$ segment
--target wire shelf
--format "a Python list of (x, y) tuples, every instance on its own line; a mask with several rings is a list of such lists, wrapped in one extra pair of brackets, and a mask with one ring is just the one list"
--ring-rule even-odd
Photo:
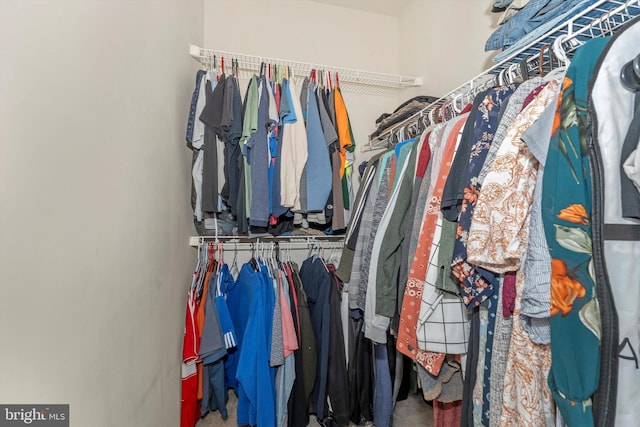
[(192, 247), (198, 247), (205, 243), (215, 243), (219, 242), (236, 244), (241, 243), (245, 244), (258, 243), (275, 243), (279, 242), (309, 245), (318, 242), (328, 242), (343, 243), (345, 235), (309, 235), (273, 236), (259, 236), (253, 237), (244, 235), (232, 236), (221, 236), (191, 236), (189, 239), (189, 245)]
[(422, 78), (374, 72), (312, 63), (265, 57), (212, 49), (206, 49), (191, 45), (190, 50), (190, 55), (201, 62), (205, 66), (210, 66), (215, 59), (220, 64), (226, 60), (226, 67), (230, 68), (232, 59), (238, 62), (238, 73), (240, 78), (249, 78), (254, 74), (260, 71), (263, 63), (274, 65), (285, 68), (293, 77), (302, 77), (309, 76), (312, 70), (324, 71), (329, 76), (338, 76), (341, 90), (349, 92), (377, 95), (395, 95), (398, 90), (406, 88), (422, 86), (423, 82)]
[(391, 146), (402, 133), (413, 137), (425, 123), (434, 123), (438, 116), (442, 121), (445, 117), (456, 115), (472, 98), (475, 93), (489, 85), (500, 84), (509, 79), (519, 66), (524, 63), (530, 71), (548, 63), (554, 43), (570, 57), (580, 45), (584, 44), (589, 39), (613, 34), (620, 27), (635, 17), (640, 15), (640, 0), (599, 0), (583, 11), (578, 13), (522, 48), (508, 55), (508, 49), (500, 55), (507, 53), (507, 58), (470, 80), (454, 89), (434, 102), (405, 120), (392, 126), (376, 137), (370, 139), (367, 151), (382, 149)]

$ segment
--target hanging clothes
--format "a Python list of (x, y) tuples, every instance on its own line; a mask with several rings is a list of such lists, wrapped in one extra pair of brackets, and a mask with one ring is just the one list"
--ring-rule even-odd
[(290, 284), (298, 304), (297, 320), (298, 328), (298, 339), (299, 349), (296, 353), (296, 377), (294, 383), (294, 390), (289, 401), (289, 427), (300, 427), (308, 425), (309, 421), (308, 410), (311, 406), (312, 393), (316, 378), (318, 351), (318, 346), (314, 330), (307, 296), (299, 274), (298, 265), (291, 263), (285, 266)]
[(308, 258), (301, 266), (300, 275), (305, 291), (314, 332), (317, 341), (318, 353), (318, 359), (312, 397), (313, 410), (317, 417), (322, 420), (326, 417), (326, 392), (328, 371), (330, 325), (330, 301), (331, 279), (322, 260), (318, 258)]
[[(588, 98), (587, 87), (589, 79), (600, 54), (608, 42), (607, 38), (590, 40), (575, 56), (564, 80), (562, 93), (559, 97), (556, 123), (548, 154), (543, 185), (542, 210), (546, 236), (552, 258), (551, 267), (551, 346), (552, 358), (549, 385), (564, 419), (571, 425), (594, 425), (590, 395), (597, 389), (599, 372), (600, 316), (595, 298), (593, 277), (587, 266), (591, 253), (591, 229), (586, 220), (591, 214), (591, 189), (587, 145), (586, 103)], [(568, 215), (574, 210), (583, 210), (584, 216), (576, 222), (576, 217)], [(568, 156), (562, 154), (568, 149), (575, 154)], [(567, 241), (575, 242), (579, 247), (568, 246)], [(584, 269), (575, 268), (586, 261)], [(577, 120), (566, 119), (577, 114)]]
[(315, 92), (315, 83), (310, 83), (307, 92), (307, 123), (306, 127), (307, 133), (308, 155), (308, 159), (305, 170), (306, 180), (305, 184), (306, 188), (306, 211), (310, 212), (321, 211), (325, 208), (327, 200), (331, 191), (331, 184), (332, 174), (328, 148), (321, 122), (320, 114)]
[(288, 114), (283, 118), (284, 125), (282, 131), (283, 135), (282, 146), (281, 189), (281, 202), (283, 206), (296, 210), (300, 210), (300, 185), (303, 170), (307, 162), (308, 152), (307, 136), (302, 115), (302, 109), (294, 80), (285, 80), (283, 83), (283, 104), (281, 104), (281, 110), (288, 110)]
[(268, 132), (269, 110), (269, 100), (266, 80), (262, 77), (258, 84), (258, 89), (259, 97), (257, 119), (257, 129), (246, 143), (246, 146), (250, 154), (251, 178), (251, 212), (249, 222), (250, 226), (267, 227), (269, 220), (270, 209), (269, 198), (269, 166), (270, 162)]
[(241, 269), (236, 286), (242, 298), (237, 303), (247, 307), (244, 331), (237, 364), (236, 377), (238, 384), (237, 392), (238, 398), (237, 420), (239, 424), (274, 426), (276, 422), (276, 413), (275, 370), (269, 366), (269, 358), (271, 343), (274, 296), (273, 287), (266, 266), (258, 264), (257, 270), (250, 264), (245, 264)]
[(200, 235), (223, 235), (248, 234), (255, 237), (267, 235), (288, 235), (294, 232), (294, 212), (298, 217), (295, 223), (299, 228), (304, 224), (328, 234), (339, 234), (344, 232), (350, 219), (350, 208), (355, 196), (352, 180), (355, 144), (344, 99), (339, 87), (326, 89), (308, 80), (299, 94), (294, 76), (279, 71), (269, 80), (264, 73), (250, 78), (242, 101), (239, 81), (234, 71), (229, 75), (213, 70), (198, 72), (187, 119), (186, 140), (192, 150), (192, 205), (196, 229)]

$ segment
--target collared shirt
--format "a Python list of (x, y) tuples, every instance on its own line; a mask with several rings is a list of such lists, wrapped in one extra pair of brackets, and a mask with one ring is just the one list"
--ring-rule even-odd
[(460, 290), (464, 303), (468, 306), (478, 306), (493, 294), (493, 287), (497, 285), (497, 277), (493, 273), (474, 266), (467, 262), (467, 239), (472, 216), (480, 189), (480, 184), (477, 177), (481, 169), (499, 124), (499, 112), (504, 102), (516, 89), (517, 85), (510, 85), (493, 88), (478, 107), (481, 114), (477, 114), (474, 126), (474, 136), (475, 142), (471, 150), (466, 179), (465, 198), (461, 209), (452, 263), (452, 272), (460, 282)]
[(525, 101), (530, 93), (537, 87), (543, 84), (543, 79), (540, 77), (535, 77), (522, 83), (508, 99), (508, 103), (505, 108), (501, 113), (500, 123), (495, 133), (493, 142), (490, 147), (478, 178), (479, 182), (483, 183), (486, 176), (496, 157), (496, 155), (506, 136), (510, 126), (518, 116), (523, 109)]
[(445, 183), (455, 156), (457, 147), (460, 142), (462, 130), (469, 115), (465, 114), (450, 121), (445, 132), (447, 140), (440, 168), (434, 175), (437, 179), (434, 191), (429, 204), (427, 215), (437, 217), (429, 256), (429, 261), (426, 272), (418, 321), (417, 334), (419, 349), (448, 354), (462, 354), (467, 352), (467, 346), (469, 330), (469, 318), (467, 310), (458, 296), (441, 292), (436, 287), (436, 282), (439, 270), (438, 259), (442, 220), (442, 215), (440, 211), (440, 204)]
[(521, 311), (520, 315), (523, 327), (533, 341), (540, 344), (546, 344), (550, 343), (551, 273), (551, 260), (544, 232), (541, 209), (544, 169), (557, 102), (557, 96), (533, 125), (522, 135), (522, 139), (527, 145), (539, 164), (537, 180), (531, 212), (531, 217), (528, 246), (525, 261), (525, 267), (527, 278), (527, 284), (524, 289), (521, 299)]
[[(502, 273), (523, 269), (522, 258), (527, 248), (530, 214), (537, 173), (537, 161), (520, 137), (538, 118), (546, 108), (555, 98), (558, 86), (558, 81), (552, 81), (522, 111), (511, 124), (482, 185), (468, 234), (467, 248), (468, 262), (497, 273)], [(508, 377), (528, 392), (519, 391), (519, 393), (536, 395), (538, 389), (549, 395), (546, 384), (530, 380), (538, 376), (531, 371), (536, 362), (526, 366), (520, 366)], [(523, 331), (519, 319), (514, 319), (514, 338), (520, 338), (524, 346), (510, 348), (509, 355), (512, 359), (520, 360), (530, 358), (536, 353), (528, 336), (516, 337), (515, 334)], [(491, 304), (487, 321), (486, 360), (490, 360), (497, 312), (498, 296), (494, 294), (490, 300)], [(526, 408), (527, 416), (540, 420), (548, 419), (550, 399), (546, 398), (537, 409), (533, 406)], [(491, 363), (484, 363), (483, 397), (491, 390)], [(485, 423), (489, 421), (490, 399), (483, 398), (481, 417)], [(514, 317), (519, 309), (519, 300), (522, 294), (522, 286), (517, 297)], [(508, 397), (504, 397), (507, 407), (511, 402)], [(538, 410), (539, 418), (532, 417)], [(539, 360), (546, 361), (548, 357), (543, 357)]]
[[(425, 210), (424, 217), (420, 216), (422, 224), (416, 228), (419, 232), (414, 255), (409, 272), (409, 278), (405, 287), (398, 331), (397, 350), (415, 360), (430, 372), (437, 374), (444, 361), (444, 354), (425, 351), (418, 347), (416, 331), (424, 282), (426, 276), (428, 253), (431, 247), (435, 226), (436, 215), (427, 215), (428, 210)], [(432, 170), (431, 176), (438, 176), (433, 170), (439, 170), (440, 164), (434, 159), (441, 159), (446, 142), (442, 135), (445, 125), (441, 124), (434, 129), (431, 135), (429, 143), (434, 143), (431, 160), (429, 166)], [(426, 200), (430, 200), (434, 181), (426, 174), (422, 185), (430, 188)]]
[(529, 226), (530, 214), (537, 173), (537, 161), (520, 137), (538, 118), (555, 97), (558, 86), (558, 81), (552, 81), (542, 90), (537, 98), (521, 112), (517, 119), (512, 123), (491, 167), (482, 185), (482, 189), (478, 197), (468, 234), (467, 245), (467, 262), (496, 273), (518, 270), (522, 266), (521, 262), (525, 252), (529, 235)]

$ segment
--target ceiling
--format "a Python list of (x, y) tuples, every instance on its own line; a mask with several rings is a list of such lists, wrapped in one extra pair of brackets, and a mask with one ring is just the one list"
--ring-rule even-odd
[(392, 16), (399, 16), (406, 6), (412, 0), (331, 0), (310, 0), (319, 3), (348, 8), (376, 13)]

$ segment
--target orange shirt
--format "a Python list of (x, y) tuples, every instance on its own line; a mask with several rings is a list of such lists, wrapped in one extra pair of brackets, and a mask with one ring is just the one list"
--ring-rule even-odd
[(422, 298), (422, 294), (425, 282), (429, 258), (438, 217), (440, 213), (440, 204), (445, 183), (449, 173), (454, 156), (460, 128), (464, 125), (466, 119), (462, 119), (455, 123), (446, 138), (446, 144), (444, 148), (440, 165), (434, 165), (437, 169), (437, 173), (431, 173), (436, 180), (432, 196), (429, 199), (429, 205), (425, 213), (419, 236), (418, 245), (410, 268), (410, 272), (404, 294), (397, 340), (397, 350), (416, 361), (432, 374), (437, 375), (444, 361), (445, 355), (441, 353), (432, 352), (419, 349), (416, 332)]
[(334, 94), (334, 103), (336, 118), (336, 125), (338, 136), (339, 150), (338, 150), (340, 157), (340, 179), (342, 179), (345, 172), (346, 156), (347, 148), (352, 149), (355, 145), (352, 134), (350, 122), (346, 106), (339, 87), (336, 87)]

